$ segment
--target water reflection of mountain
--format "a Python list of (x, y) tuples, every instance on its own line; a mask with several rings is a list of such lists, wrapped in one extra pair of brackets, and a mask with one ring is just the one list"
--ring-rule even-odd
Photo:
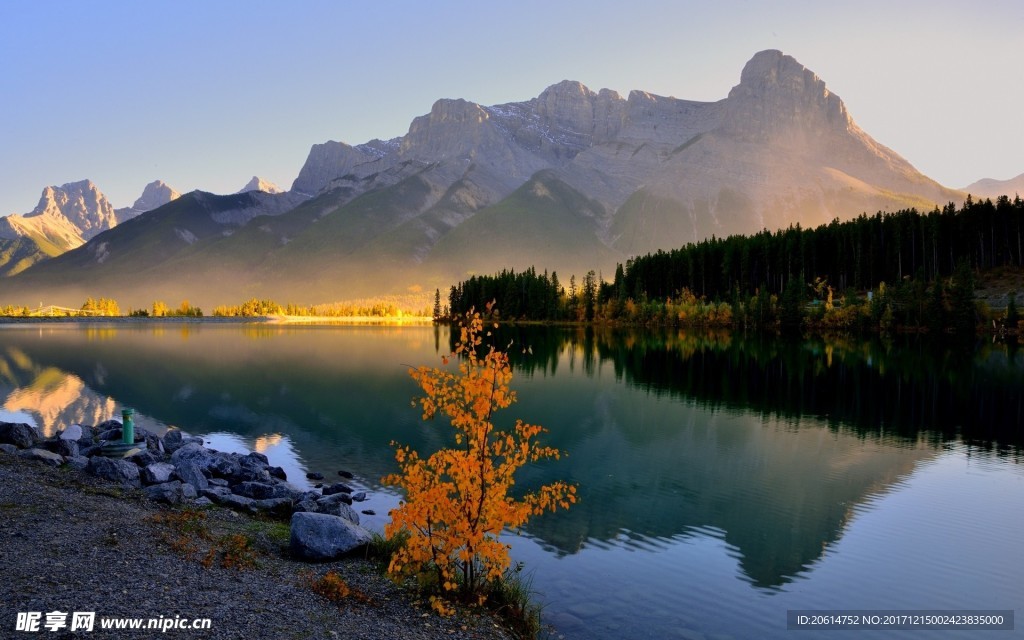
[[(956, 430), (983, 439), (987, 420), (1004, 419), (992, 428), (1002, 442), (1021, 425), (1011, 408), (1019, 407), (1020, 357), (991, 349), (974, 358), (874, 343), (806, 342), (795, 346), (716, 335), (629, 333), (520, 328), (499, 335), (502, 345), (513, 340), (521, 402), (507, 413), (550, 427), (549, 442), (571, 454), (558, 463), (528, 468), (523, 487), (564, 476), (578, 482), (584, 501), (568, 512), (536, 520), (528, 532), (559, 553), (573, 553), (583, 545), (613, 543), (654, 547), (704, 527), (717, 528), (737, 551), (741, 569), (755, 585), (768, 587), (783, 583), (812, 563), (841, 536), (852, 509), (884, 491), (936, 451), (935, 444)], [(63, 420), (89, 422), (87, 410), (70, 407), (113, 400), (133, 405), (142, 415), (198, 433), (232, 433), (249, 442), (283, 433), (301, 468), (326, 471), (347, 466), (371, 482), (393, 469), (392, 439), (428, 452), (445, 443), (446, 429), (421, 423), (409, 400), (416, 392), (404, 365), (435, 362), (444, 332), (429, 328), (262, 328), (251, 333), (236, 327), (141, 327), (93, 333), (80, 329), (4, 330), (0, 374), (7, 403), (34, 388), (33, 411), (50, 405), (53, 425)], [(975, 399), (984, 398), (983, 420), (956, 426), (956, 415), (966, 418)]]
[(49, 437), (55, 434), (58, 429), (74, 423), (85, 424), (97, 424), (111, 417), (116, 409), (116, 404), (111, 398), (98, 394), (86, 386), (82, 379), (51, 366), (45, 367), (35, 365), (26, 355), (15, 348), (9, 348), (4, 352), (0, 352), (0, 396), (3, 400), (3, 409), (10, 412), (19, 412), (31, 416), (43, 435)]

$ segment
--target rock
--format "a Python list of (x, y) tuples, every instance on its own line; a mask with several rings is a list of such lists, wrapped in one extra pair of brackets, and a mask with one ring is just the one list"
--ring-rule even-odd
[(127, 460), (135, 464), (141, 468), (144, 468), (158, 462), (158, 458), (150, 450), (142, 450), (132, 456), (125, 456)]
[(272, 478), (277, 478), (281, 480), (287, 480), (287, 476), (285, 471), (281, 467), (277, 466), (272, 466), (267, 468), (268, 472)]
[(90, 458), (86, 470), (89, 474), (108, 480), (135, 487), (140, 487), (141, 483), (138, 466), (123, 459), (111, 459), (100, 456)]
[(73, 424), (60, 432), (58, 436), (60, 440), (79, 440), (83, 437), (83, 433), (81, 425)]
[(30, 448), (41, 439), (33, 427), (25, 423), (16, 423), (0, 422), (0, 443), (11, 444), (21, 449)]
[(293, 505), (292, 508), (293, 512), (319, 512), (319, 508), (317, 502), (318, 495), (314, 492), (307, 492), (301, 496), (298, 500), (293, 501)]
[(240, 471), (235, 477), (238, 481), (250, 481), (266, 483), (270, 483), (271, 477), (267, 469), (267, 465), (258, 459), (248, 456), (244, 456), (239, 459)]
[[(218, 498), (212, 498), (222, 506), (247, 511), (251, 511), (255, 510), (254, 504), (256, 501), (250, 498), (229, 493), (225, 494), (217, 494)], [(208, 493), (206, 497), (211, 497)]]
[(52, 466), (59, 466), (64, 463), (64, 457), (59, 454), (40, 448), (29, 448), (21, 451), (17, 454), (20, 458), (39, 461), (43, 462)]
[(215, 486), (228, 488), (230, 484), (228, 480), (224, 478), (213, 477), (208, 479), (208, 483), (211, 487)]
[(153, 500), (170, 504), (175, 505), (197, 498), (197, 493), (192, 485), (176, 480), (146, 487), (144, 491), (147, 497)]
[(337, 500), (330, 500), (329, 498), (317, 501), (317, 508), (316, 512), (338, 516), (358, 525), (360, 522), (359, 516), (349, 504), (343, 501)]
[(93, 427), (93, 431), (100, 433), (108, 430), (115, 429), (121, 430), (123, 424), (119, 421), (114, 419), (110, 419), (102, 422), (97, 425)]
[(74, 457), (66, 458), (65, 463), (68, 467), (81, 471), (85, 471), (88, 468), (89, 458), (80, 455)]
[(140, 470), (140, 478), (143, 484), (149, 485), (166, 483), (170, 481), (175, 469), (174, 465), (166, 462), (155, 462), (146, 466)]
[(170, 458), (170, 462), (179, 468), (186, 463), (190, 463), (196, 466), (201, 470), (207, 469), (217, 460), (217, 456), (209, 450), (199, 444), (193, 443), (188, 443), (177, 449), (172, 454)]
[(79, 455), (90, 457), (97, 455), (101, 453), (102, 449), (101, 445), (97, 444), (90, 445), (92, 446), (81, 447), (79, 451)]
[(201, 496), (192, 503), (194, 507), (198, 508), (205, 507), (209, 507), (214, 505), (214, 502), (205, 496)]
[(292, 555), (297, 558), (313, 561), (327, 561), (335, 559), (370, 542), (372, 537), (368, 531), (341, 517), (320, 513), (299, 512), (292, 514), (290, 546)]
[(237, 458), (229, 454), (218, 452), (214, 452), (213, 458), (208, 467), (212, 475), (215, 477), (227, 479), (235, 478), (241, 474), (242, 468)]
[(352, 479), (354, 478), (354, 474), (348, 471), (344, 470), (338, 470), (338, 475), (344, 478), (348, 479)]
[(251, 452), (244, 457), (255, 459), (260, 462), (265, 466), (269, 466), (269, 459), (264, 454), (256, 452)]
[(317, 498), (317, 502), (320, 503), (329, 504), (342, 503), (352, 505), (352, 500), (350, 494), (340, 493), (329, 495)]
[(337, 483), (324, 487), (322, 490), (323, 495), (326, 496), (341, 493), (351, 494), (353, 489), (343, 483)]
[(277, 516), (286, 517), (290, 516), (292, 512), (292, 502), (291, 498), (285, 498), (274, 498), (262, 499), (254, 501), (252, 506), (258, 510), (267, 512)]
[(206, 497), (218, 503), (223, 497), (233, 495), (228, 487), (211, 486), (206, 489), (199, 491), (199, 495)]
[(182, 463), (174, 465), (176, 470), (176, 474), (181, 480), (190, 484), (199, 492), (209, 487), (209, 483), (198, 464), (192, 461), (186, 461)]
[(65, 457), (74, 457), (79, 455), (79, 448), (76, 440), (65, 440), (59, 439), (48, 440), (41, 443), (41, 447), (47, 450)]
[(371, 516), (375, 516), (376, 514), (375, 510), (370, 509), (366, 509), (361, 511), (361, 513), (367, 515)]
[(231, 488), (234, 494), (258, 500), (272, 498), (287, 498), (291, 501), (291, 493), (285, 486), (249, 481), (244, 481)]
[(364, 502), (367, 498), (367, 494), (364, 492), (357, 492), (351, 495), (352, 501), (359, 502)]
[(166, 452), (172, 453), (186, 444), (194, 444), (203, 445), (202, 437), (192, 436), (178, 429), (169, 429), (162, 439), (162, 446)]
[(98, 438), (101, 440), (110, 442), (113, 441), (121, 441), (123, 433), (119, 425), (117, 428), (104, 430), (99, 433)]
[(6, 453), (10, 455), (16, 455), (19, 450), (15, 445), (8, 443), (2, 443), (0, 446), (0, 452)]
[(310, 472), (306, 474), (306, 479), (317, 480), (323, 480), (325, 476), (321, 473), (317, 472)]

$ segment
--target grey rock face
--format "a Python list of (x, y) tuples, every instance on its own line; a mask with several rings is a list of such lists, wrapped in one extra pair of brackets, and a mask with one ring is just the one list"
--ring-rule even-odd
[(347, 485), (339, 482), (324, 487), (322, 491), (323, 495), (327, 496), (340, 493), (351, 494), (353, 489)]
[(197, 444), (202, 445), (202, 438), (196, 436), (192, 436), (178, 429), (172, 429), (167, 432), (162, 439), (164, 448), (168, 453), (172, 453), (186, 444)]
[(173, 481), (148, 486), (143, 490), (148, 498), (160, 502), (175, 505), (197, 498), (197, 494), (192, 485), (175, 480)]
[(25, 423), (16, 423), (0, 422), (0, 443), (11, 444), (22, 449), (30, 447), (41, 439), (33, 427)]
[(238, 484), (232, 488), (232, 492), (238, 495), (258, 500), (273, 498), (287, 498), (291, 501), (291, 493), (285, 486), (249, 481), (245, 481)]
[(166, 483), (170, 480), (175, 470), (174, 465), (166, 462), (156, 462), (146, 466), (140, 470), (140, 478), (143, 484), (149, 485)]
[(350, 503), (343, 500), (331, 500), (337, 496), (332, 496), (317, 501), (317, 507), (316, 512), (338, 516), (343, 518), (354, 524), (360, 524), (360, 520), (358, 515), (350, 505)]
[(42, 448), (65, 457), (74, 457), (79, 455), (79, 448), (77, 440), (64, 440), (59, 438), (54, 440), (49, 440), (41, 443)]
[(77, 424), (72, 424), (62, 431), (60, 433), (58, 437), (63, 440), (80, 440), (83, 436), (83, 431), (81, 426)]
[(341, 517), (326, 514), (302, 512), (292, 514), (290, 547), (293, 557), (311, 561), (326, 561), (336, 559), (353, 550), (369, 543), (372, 537), (368, 531)]
[(197, 491), (201, 491), (210, 487), (208, 481), (201, 468), (198, 464), (192, 461), (185, 461), (180, 464), (175, 464), (175, 474), (183, 481), (193, 486)]
[(79, 455), (79, 456), (67, 458), (65, 462), (66, 465), (78, 471), (84, 471), (88, 468), (89, 458)]
[(193, 443), (188, 443), (174, 451), (171, 455), (170, 462), (176, 466), (180, 467), (186, 463), (190, 463), (195, 465), (202, 470), (208, 469), (214, 463), (217, 457), (214, 453), (199, 444)]
[(15, 445), (8, 443), (0, 443), (0, 452), (10, 455), (16, 455), (19, 450)]
[(31, 448), (20, 451), (18, 454), (20, 458), (43, 462), (52, 466), (59, 466), (64, 463), (64, 457), (56, 453), (40, 448)]
[(90, 457), (86, 471), (91, 474), (104, 479), (139, 488), (141, 484), (139, 470), (136, 465), (125, 460), (105, 458), (101, 456)]
[(113, 206), (91, 181), (84, 180), (77, 182), (64, 184), (59, 187), (49, 186), (44, 189), (36, 208), (24, 217), (47, 216), (61, 216), (74, 225), (80, 232), (83, 239), (87, 240), (116, 225), (117, 221)]

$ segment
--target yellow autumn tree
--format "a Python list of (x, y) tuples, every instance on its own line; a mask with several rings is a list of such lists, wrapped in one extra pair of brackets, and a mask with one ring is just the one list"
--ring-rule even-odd
[[(492, 303), (487, 306), (487, 318), (471, 310), (460, 322), (460, 338), (452, 356), (441, 359), (445, 368), (418, 367), (409, 372), (425, 394), (413, 402), (422, 408), (425, 421), (439, 414), (447, 417), (454, 431), (455, 447), (441, 449), (425, 459), (409, 447), (393, 443), (400, 472), (385, 477), (382, 482), (403, 488), (407, 497), (390, 513), (391, 521), (385, 528), (386, 536), (407, 535), (407, 541), (392, 557), (388, 571), (395, 576), (417, 576), (423, 585), (435, 583), (443, 595), (484, 602), (488, 586), (501, 579), (510, 566), (509, 547), (497, 538), (503, 530), (521, 528), (531, 516), (571, 506), (576, 500), (576, 487), (560, 480), (517, 497), (512, 494), (516, 471), (528, 463), (560, 457), (560, 450), (538, 444), (535, 438), (547, 430), (518, 420), (510, 431), (500, 430), (491, 422), (494, 413), (511, 405), (517, 397), (509, 387), (513, 376), (507, 353), (485, 344), (485, 321), (492, 322)], [(442, 615), (451, 609), (434, 595), (430, 603)]]

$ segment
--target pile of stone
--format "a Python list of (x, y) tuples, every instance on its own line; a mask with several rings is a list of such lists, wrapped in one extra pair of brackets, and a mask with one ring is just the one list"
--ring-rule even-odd
[(134, 447), (109, 458), (112, 447), (103, 445), (122, 443), (122, 424), (114, 419), (95, 426), (71, 425), (50, 439), (43, 439), (29, 424), (0, 422), (0, 452), (56, 466), (64, 465), (119, 484), (141, 489), (150, 499), (172, 505), (185, 504), (200, 506), (215, 504), (237, 510), (291, 518), (292, 529), (291, 544), (293, 556), (310, 560), (330, 560), (369, 542), (372, 535), (359, 525), (359, 516), (353, 508), (353, 489), (343, 483), (328, 485), (319, 490), (302, 490), (290, 484), (283, 469), (270, 465), (266, 456), (255, 451), (245, 454), (221, 452), (204, 447), (202, 438), (173, 428), (161, 437), (136, 426), (134, 430)]

